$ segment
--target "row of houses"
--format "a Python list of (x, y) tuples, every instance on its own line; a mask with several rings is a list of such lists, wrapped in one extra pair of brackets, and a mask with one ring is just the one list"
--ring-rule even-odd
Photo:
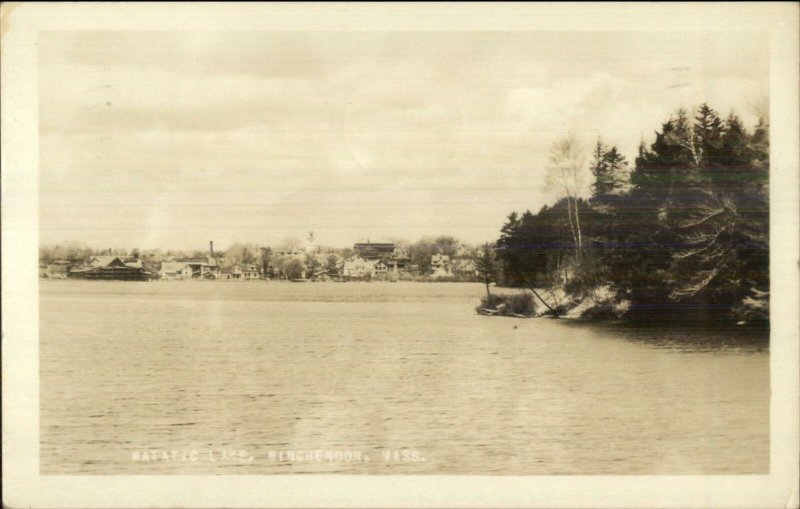
[[(262, 275), (257, 264), (235, 264), (228, 266), (221, 266), (217, 260), (211, 257), (174, 260), (152, 263), (137, 257), (111, 256), (96, 256), (82, 263), (73, 264), (65, 260), (40, 266), (40, 277), (52, 279), (123, 280), (143, 281), (155, 279), (176, 280), (190, 280), (194, 279), (243, 281), (261, 279)], [(346, 259), (340, 259), (337, 264), (337, 276), (347, 280), (370, 279), (399, 274), (408, 270), (408, 263), (402, 268), (397, 262), (381, 259), (366, 259), (358, 254)], [(452, 260), (446, 255), (436, 254), (431, 259), (431, 277), (470, 277), (475, 271), (474, 263), (470, 260)], [(313, 278), (331, 275), (320, 269), (319, 273), (307, 275)]]
[(159, 278), (169, 280), (186, 280), (195, 279), (218, 280), (256, 280), (261, 278), (258, 264), (241, 264), (223, 265), (216, 259), (212, 257), (200, 258), (182, 259), (160, 262)]
[[(345, 276), (349, 267), (353, 268), (354, 273), (370, 273), (374, 276), (383, 274), (392, 270), (407, 271), (416, 274), (419, 268), (411, 263), (411, 258), (404, 248), (393, 243), (372, 243), (368, 241), (364, 243), (356, 243), (353, 249), (358, 254), (356, 258), (345, 263)], [(437, 278), (459, 277), (466, 278), (475, 276), (477, 272), (475, 264), (464, 247), (461, 246), (453, 259), (446, 254), (436, 253), (431, 256), (430, 267), (430, 276)]]
[[(401, 263), (395, 258), (364, 258), (360, 254), (342, 261), (341, 276), (347, 279), (379, 278), (388, 274), (396, 277), (405, 272), (416, 273), (415, 266), (408, 263)], [(448, 255), (440, 254), (434, 254), (431, 258), (431, 269), (430, 276), (434, 278), (450, 278), (455, 277), (469, 279), (477, 276), (477, 268), (473, 260), (469, 258), (461, 258), (451, 259)]]
[(257, 264), (236, 264), (224, 267), (213, 257), (183, 259), (154, 263), (135, 256), (95, 256), (79, 263), (62, 260), (49, 264), (40, 264), (40, 277), (51, 279), (123, 280), (144, 281), (155, 279), (180, 280), (200, 279), (243, 280), (258, 280), (260, 276)]
[[(340, 278), (345, 280), (381, 278), (385, 276), (397, 278), (402, 273), (419, 274), (419, 268), (411, 262), (411, 258), (405, 249), (393, 243), (367, 243), (354, 243), (352, 256), (345, 258), (336, 257), (335, 261), (329, 257), (336, 254), (331, 251), (327, 260), (321, 250), (292, 248), (287, 252), (274, 252), (271, 260), (265, 259), (263, 268), (253, 263), (224, 263), (224, 258), (214, 251), (212, 242), (207, 256), (169, 259), (161, 262), (152, 262), (137, 256), (94, 256), (80, 263), (74, 264), (67, 261), (62, 261), (40, 266), (40, 277), (55, 279), (65, 278), (88, 279), (135, 280), (163, 279), (168, 280), (254, 280), (273, 277), (307, 278), (312, 279)], [(446, 255), (438, 253), (431, 256), (431, 277), (438, 278), (456, 277), (469, 278), (476, 274), (474, 262), (466, 256), (453, 259)], [(287, 276), (281, 268), (281, 261), (275, 257), (297, 259), (302, 265), (297, 275)]]

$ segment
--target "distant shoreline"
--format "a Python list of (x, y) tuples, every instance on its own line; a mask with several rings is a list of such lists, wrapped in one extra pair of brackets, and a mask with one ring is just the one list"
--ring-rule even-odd
[[(367, 280), (360, 279), (344, 280), (317, 280), (295, 281), (284, 279), (248, 279), (240, 280), (218, 279), (207, 279), (195, 278), (182, 280), (176, 279), (129, 280), (65, 278), (38, 278), (39, 281), (64, 282), (98, 282), (121, 283), (201, 283), (212, 284), (216, 283), (233, 284), (256, 284), (260, 283), (299, 284), (307, 283), (316, 284), (339, 283), (354, 283), (375, 284), (390, 283), (394, 284), (399, 283), (443, 283), (483, 285), (478, 281), (444, 279), (418, 280), (400, 279), (396, 281), (383, 280), (379, 279)], [(501, 287), (510, 290), (514, 290), (517, 288), (507, 287)]]

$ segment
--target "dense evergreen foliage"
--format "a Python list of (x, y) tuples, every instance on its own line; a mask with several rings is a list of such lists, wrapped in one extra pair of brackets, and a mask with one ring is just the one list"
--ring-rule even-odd
[[(769, 139), (768, 125), (763, 120), (749, 133), (734, 114), (724, 119), (706, 105), (701, 105), (692, 116), (682, 109), (663, 123), (650, 147), (642, 145), (632, 167), (616, 149), (598, 141), (587, 169), (593, 176), (592, 195), (588, 200), (567, 196), (535, 213), (509, 214), (496, 245), (505, 283), (514, 286), (560, 286), (571, 292), (590, 292), (605, 285), (615, 292), (617, 300), (627, 302), (628, 317), (652, 320), (682, 317), (711, 319), (766, 320), (768, 313), (769, 271), (769, 207), (768, 203)], [(573, 217), (580, 216), (581, 246), (576, 245)]]

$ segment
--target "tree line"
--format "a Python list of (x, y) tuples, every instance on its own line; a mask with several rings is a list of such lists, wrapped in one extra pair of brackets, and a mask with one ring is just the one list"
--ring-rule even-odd
[[(606, 287), (614, 291), (617, 301), (627, 303), (629, 317), (651, 320), (682, 318), (724, 320), (766, 320), (768, 316), (769, 282), (769, 123), (763, 116), (750, 132), (735, 113), (723, 118), (705, 103), (692, 112), (678, 110), (655, 132), (655, 141), (648, 146), (642, 143), (632, 165), (616, 148), (598, 140), (590, 154), (586, 154), (572, 135), (553, 144), (547, 176), (548, 187), (561, 191), (556, 203), (542, 207), (538, 212), (510, 213), (495, 244), (500, 282), (512, 286), (559, 287), (575, 295), (591, 295), (597, 288)], [(590, 197), (579, 196), (589, 180)]]

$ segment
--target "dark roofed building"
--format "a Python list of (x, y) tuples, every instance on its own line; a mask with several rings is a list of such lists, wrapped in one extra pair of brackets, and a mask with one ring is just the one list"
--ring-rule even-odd
[(367, 242), (365, 243), (356, 243), (353, 248), (358, 254), (362, 258), (366, 260), (389, 258), (394, 253), (396, 246), (394, 243), (373, 243)]
[(158, 270), (156, 266), (136, 257), (112, 257), (99, 259), (99, 257), (92, 258), (89, 265), (81, 269), (77, 269), (70, 272), (70, 277), (78, 279), (103, 280), (124, 280), (145, 281), (158, 278)]

